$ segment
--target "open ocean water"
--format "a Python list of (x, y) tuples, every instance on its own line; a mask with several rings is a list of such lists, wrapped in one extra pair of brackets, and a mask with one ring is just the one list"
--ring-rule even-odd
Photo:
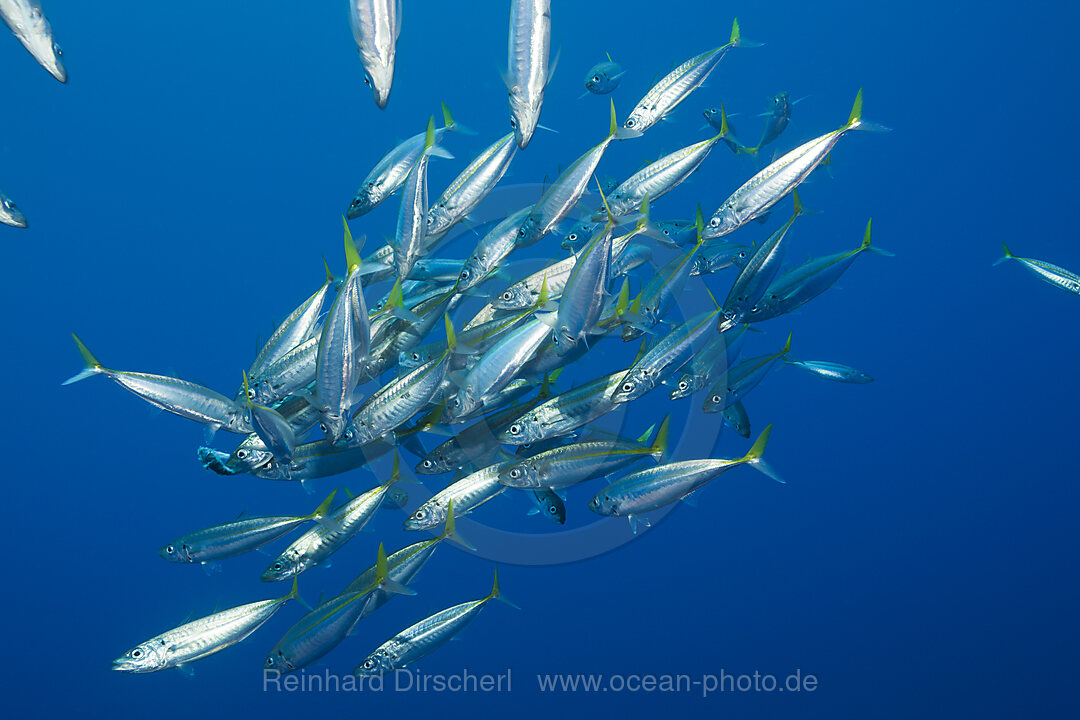
[[(405, 2), (393, 92), (382, 112), (365, 87), (343, 2), (47, 2), (45, 6), (71, 78), (65, 86), (52, 79), (5, 29), (0, 34), (0, 186), (28, 215), (29, 230), (0, 227), (5, 263), (3, 376), (6, 380), (4, 531), (4, 706), (11, 717), (478, 717), (648, 717), (671, 712), (696, 717), (1071, 717), (1080, 710), (1075, 690), (1078, 639), (1076, 415), (1077, 298), (1043, 284), (1012, 262), (992, 269), (1003, 239), (1017, 253), (1080, 271), (1074, 213), (1079, 149), (1072, 141), (1075, 7), (1059, 3), (554, 1), (551, 48), (559, 63), (544, 100), (539, 129), (483, 210), (488, 221), (522, 205), (608, 131), (607, 97), (579, 97), (585, 72), (608, 52), (627, 71), (613, 97), (620, 122), (657, 77), (698, 52), (726, 43), (733, 16), (760, 47), (732, 49), (702, 88), (642, 138), (612, 144), (596, 175), (622, 179), (659, 155), (710, 136), (700, 111), (723, 101), (743, 142), (754, 143), (770, 98), (782, 91), (801, 100), (774, 148), (781, 153), (844, 123), (857, 89), (864, 88), (866, 117), (893, 130), (842, 138), (829, 165), (799, 189), (812, 214), (794, 224), (787, 261), (856, 248), (872, 215), (875, 243), (896, 257), (861, 257), (830, 292), (749, 336), (743, 357), (774, 352), (792, 331), (793, 356), (849, 363), (876, 378), (870, 385), (834, 384), (787, 366), (776, 367), (745, 402), (755, 432), (774, 424), (766, 456), (786, 485), (743, 467), (721, 477), (631, 541), (625, 520), (597, 518), (584, 507), (601, 482), (569, 490), (564, 529), (531, 515), (522, 497), (499, 497), (472, 514), (473, 538), (492, 538), (486, 558), (442, 546), (412, 585), (419, 594), (390, 602), (303, 676), (301, 689), (267, 681), (260, 667), (268, 651), (305, 609), (290, 603), (246, 641), (180, 671), (131, 676), (110, 671), (112, 658), (191, 617), (288, 592), (286, 585), (258, 582), (269, 557), (253, 553), (224, 561), (218, 574), (163, 562), (156, 549), (178, 535), (239, 515), (307, 513), (335, 486), (363, 491), (388, 477), (389, 459), (313, 485), (217, 476), (198, 465), (202, 427), (151, 408), (102, 377), (61, 388), (80, 363), (68, 333), (75, 331), (107, 366), (182, 376), (231, 395), (261, 339), (323, 280), (322, 257), (341, 275), (341, 216), (367, 171), (396, 143), (421, 131), (442, 100), (476, 135), (449, 135), (443, 143), (457, 158), (430, 163), (432, 200), (487, 143), (509, 131), (504, 84), (509, 2)], [(321, 691), (311, 676), (346, 675), (385, 639), (431, 613), (489, 592), (491, 557), (498, 556), (502, 589), (522, 610), (492, 602), (462, 635), (380, 689)], [(699, 410), (702, 397), (672, 402), (660, 388), (608, 424), (635, 437), (670, 412), (674, 458), (742, 455), (750, 444)], [(689, 180), (653, 205), (654, 220), (707, 215), (773, 156), (737, 157), (720, 144)], [(373, 561), (379, 540), (392, 550), (420, 538), (401, 530), (402, 512), (382, 509), (364, 532), (298, 583), (308, 602), (337, 591)], [(561, 390), (628, 365), (638, 346), (612, 338), (563, 373)], [(369, 252), (395, 231), (397, 197), (349, 224)], [(734, 238), (759, 243), (790, 214), (786, 199), (765, 225), (750, 224)], [(564, 253), (551, 236), (513, 257), (536, 263)], [(694, 278), (675, 315), (704, 310), (710, 302)], [(465, 258), (476, 236), (466, 231), (438, 254)], [(466, 689), (438, 691), (423, 678), (466, 677)], [(450, 476), (405, 488), (415, 504)], [(722, 299), (735, 275), (728, 269), (707, 282)], [(239, 437), (220, 432), (211, 444), (228, 452)], [(487, 674), (503, 691), (478, 687)]]

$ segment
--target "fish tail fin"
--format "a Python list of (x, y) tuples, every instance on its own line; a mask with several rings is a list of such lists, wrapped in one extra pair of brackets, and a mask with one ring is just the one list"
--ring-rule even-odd
[(662, 459), (667, 455), (669, 438), (670, 420), (670, 415), (667, 415), (662, 422), (652, 443), (651, 448), (652, 452), (649, 454), (658, 459)]
[(536, 310), (541, 310), (547, 305), (550, 294), (547, 277), (545, 273), (535, 306)]
[(863, 106), (863, 90), (861, 87), (858, 92), (847, 122), (841, 129), (841, 133), (851, 130), (856, 130), (872, 132), (889, 132), (890, 128), (875, 122), (864, 120), (862, 116)]
[(400, 583), (390, 578), (388, 562), (384, 544), (380, 542), (377, 553), (375, 581), (374, 582), (375, 587), (395, 594), (416, 595), (415, 591), (409, 589)]
[(789, 333), (785, 345), (781, 349), (779, 353), (781, 357), (786, 355), (790, 352), (791, 348), (792, 333)]
[(629, 308), (629, 278), (624, 276), (623, 281), (616, 304), (615, 314), (615, 318), (619, 319), (626, 314)]
[[(424, 152), (429, 152), (435, 144), (435, 125), (434, 116), (429, 116), (429, 119), (426, 130), (424, 148)], [(442, 107), (446, 108), (445, 103)]]
[(793, 217), (797, 217), (805, 213), (804, 207), (800, 197), (797, 190), (793, 190), (793, 204), (794, 206)]
[(705, 240), (704, 233), (705, 225), (702, 210), (700, 204), (698, 204), (696, 209), (695, 218), (695, 225), (697, 237), (695, 247), (700, 247)]
[(615, 218), (612, 213), (609, 205), (598, 178), (594, 174), (594, 179), (604, 207), (607, 217), (607, 223), (611, 225), (615, 225)]
[(82, 358), (84, 365), (84, 369), (61, 384), (65, 385), (72, 384), (97, 374), (106, 373), (106, 368), (99, 362), (75, 333), (72, 333), (72, 337)]
[(885, 256), (891, 257), (895, 254), (871, 245), (871, 232), (872, 218), (870, 218), (865, 229), (863, 241), (858, 249), (859, 252), (866, 251)]
[[(1002, 242), (1004, 255), (992, 264), (995, 266), (1010, 259), (1016, 259), (1016, 256), (1011, 252), (1006, 243)], [(72, 382), (76, 379), (83, 379), (77, 375), (76, 378), (67, 382)], [(77, 343), (78, 341), (77, 337), (76, 339)]]
[(463, 135), (476, 135), (477, 133), (470, 128), (458, 123), (452, 115), (450, 110), (445, 102), (440, 102), (443, 117), (444, 125), (448, 130), (456, 132)]
[(282, 602), (290, 600), (295, 600), (310, 608), (300, 595), (298, 588), (298, 579), (299, 575), (294, 575), (291, 589), (289, 593), (282, 598)]
[(615, 137), (617, 134), (618, 126), (614, 102), (613, 98), (609, 98), (610, 102), (610, 114), (609, 137)]
[(771, 432), (772, 424), (769, 424), (761, 433), (751, 448), (742, 459), (743, 462), (750, 465), (764, 474), (778, 482), (784, 483), (785, 481), (773, 471), (771, 467), (765, 463), (762, 457)]
[(457, 338), (453, 326), (453, 324), (447, 312), (444, 316), (444, 321), (447, 338), (447, 353), (452, 353), (457, 345)]
[(751, 40), (742, 36), (737, 18), (734, 18), (729, 43), (731, 47), (759, 47), (764, 44)]
[(333, 275), (324, 256), (323, 259), (324, 267), (326, 274), (326, 282), (329, 284), (333, 284), (336, 279)]
[(395, 446), (391, 474), (390, 478), (384, 483), (382, 487), (384, 490), (397, 483), (403, 480), (403, 478), (400, 472), (400, 454)]
[(346, 219), (343, 215), (344, 235), (344, 245), (347, 264), (347, 272), (351, 274), (356, 268), (359, 268), (362, 263), (357, 247)]
[(513, 602), (503, 594), (500, 588), (498, 578), (498, 570), (496, 564), (494, 574), (493, 585), (491, 591), (485, 600), (497, 599), (507, 604), (516, 609), (520, 610), (520, 607)]

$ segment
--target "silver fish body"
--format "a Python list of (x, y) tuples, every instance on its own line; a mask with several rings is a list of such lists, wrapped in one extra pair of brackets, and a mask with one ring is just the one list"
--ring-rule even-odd
[(365, 72), (364, 82), (371, 89), (375, 102), (380, 109), (385, 108), (391, 91), (396, 57), (396, 43), (400, 33), (401, 13), (401, 0), (349, 0), (350, 25)]
[(44, 14), (39, 0), (0, 0), (0, 15), (16, 37), (37, 61), (43, 67), (61, 83), (67, 83), (67, 73), (62, 61), (62, 51), (54, 39), (51, 26)]
[(21, 228), (28, 228), (28, 222), (25, 216), (11, 199), (2, 193), (0, 193), (0, 224), (4, 224), (12, 227)]
[(549, 80), (550, 29), (551, 25), (550, 0), (512, 0), (508, 49), (508, 72), (506, 80), (509, 97), (512, 127), (518, 147), (525, 149), (529, 143), (538, 123), (545, 90)]

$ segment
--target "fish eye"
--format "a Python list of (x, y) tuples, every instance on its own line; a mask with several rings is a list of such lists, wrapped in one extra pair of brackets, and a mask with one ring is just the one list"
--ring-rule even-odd
[(424, 460), (422, 464), (424, 468), (428, 468), (432, 467), (434, 463), (430, 460)]
[(710, 108), (709, 112), (713, 114), (715, 114), (718, 112), (717, 108), (713, 107), (714, 108)]
[(370, 87), (371, 85), (371, 79), (369, 75), (365, 74), (364, 79), (364, 84)]
[(600, 81), (600, 77), (598, 76), (593, 76), (592, 81), (594, 83), (599, 83)]
[(273, 567), (273, 570), (277, 571), (281, 571), (283, 566), (281, 562), (275, 562), (272, 567)]
[(344, 436), (346, 440), (351, 440), (355, 437), (355, 433), (353, 429), (349, 429), (345, 431)]
[(502, 294), (501, 298), (506, 301), (508, 301), (512, 299), (512, 295), (511, 293), (507, 291)]
[(549, 512), (554, 515), (558, 513), (558, 507), (554, 505), (550, 505), (549, 508)]
[(520, 469), (516, 468), (515, 468), (510, 471), (510, 477), (515, 478), (520, 477), (521, 473)]
[(374, 661), (370, 659), (369, 659), (365, 661), (364, 665), (365, 669), (372, 669), (374, 666)]
[(471, 274), (466, 268), (461, 271), (460, 278), (463, 280), (468, 280)]
[(131, 657), (133, 658), (137, 658), (141, 657), (142, 653), (142, 651), (138, 649), (134, 649), (136, 650), (131, 651)]
[(273, 666), (274, 664), (274, 658), (271, 656), (266, 659), (265, 664), (268, 666)]
[(634, 118), (629, 118), (626, 122), (626, 127), (631, 129), (636, 126), (637, 122)]
[(247, 395), (249, 399), (254, 399), (256, 394), (254, 389), (250, 388), (249, 388), (247, 392)]
[(718, 395), (714, 394), (711, 399), (713, 403), (720, 403), (722, 398)]
[(685, 381), (680, 381), (678, 385), (679, 389), (684, 390), (688, 388), (688, 383), (684, 380)]
[(517, 122), (515, 117), (511, 116), (510, 120), (510, 124), (512, 129), (516, 129), (517, 127)]
[(247, 451), (243, 449), (241, 449), (236, 451), (237, 458), (242, 459), (246, 457), (247, 455)]
[(622, 388), (623, 392), (628, 392), (633, 391), (634, 387), (632, 383), (627, 382), (623, 384)]
[(421, 520), (426, 516), (426, 511), (422, 509), (418, 509), (414, 514), (414, 518)]
[(415, 362), (416, 361), (420, 360), (420, 356), (419, 353), (414, 352), (413, 354), (412, 352), (412, 358)]
[(710, 227), (714, 228), (719, 226), (720, 222), (718, 218), (712, 218), (709, 222)]
[(173, 554), (174, 552), (174, 547), (171, 545), (167, 545), (169, 546), (166, 546), (165, 550), (167, 554)]
[(578, 238), (578, 233), (576, 232), (572, 232), (568, 235), (568, 239), (572, 242), (576, 242)]
[(321, 432), (325, 433), (329, 432), (325, 423), (320, 423), (319, 427)]
[(512, 435), (516, 435), (520, 434), (521, 430), (521, 426), (518, 424), (514, 424), (510, 426), (509, 430)]

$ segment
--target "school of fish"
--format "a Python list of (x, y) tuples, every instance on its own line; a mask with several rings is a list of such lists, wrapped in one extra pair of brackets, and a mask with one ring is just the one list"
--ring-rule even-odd
[[(648, 527), (649, 514), (686, 498), (728, 472), (745, 465), (783, 483), (765, 459), (771, 424), (735, 457), (672, 457), (673, 414), (684, 412), (683, 433), (713, 412), (744, 439), (752, 436), (747, 396), (778, 367), (789, 366), (837, 383), (868, 384), (870, 374), (833, 361), (796, 359), (791, 335), (759, 355), (743, 353), (743, 345), (760, 343), (760, 324), (800, 308), (832, 287), (863, 254), (889, 255), (872, 244), (870, 221), (861, 236), (838, 241), (846, 249), (787, 266), (788, 249), (804, 211), (798, 189), (853, 132), (884, 129), (863, 119), (863, 90), (836, 126), (765, 163), (762, 148), (780, 147), (795, 104), (782, 92), (763, 115), (762, 135), (752, 148), (738, 141), (721, 103), (702, 112), (714, 133), (652, 162), (621, 182), (602, 184), (595, 177), (605, 155), (633, 151), (633, 138), (662, 131), (658, 125), (700, 88), (731, 50), (753, 47), (735, 21), (725, 42), (695, 54), (658, 79), (620, 121), (611, 100), (606, 130), (533, 199), (494, 222), (473, 224), (473, 215), (536, 136), (552, 71), (550, 0), (512, 1), (505, 82), (510, 113), (508, 132), (477, 153), (433, 203), (429, 201), (429, 163), (452, 161), (445, 145), (467, 132), (446, 107), (376, 161), (343, 209), (344, 260), (276, 327), (228, 393), (168, 375), (113, 369), (73, 335), (84, 368), (64, 384), (102, 375), (154, 406), (201, 424), (228, 449), (198, 448), (200, 464), (214, 473), (295, 482), (322, 498), (283, 515), (243, 517), (179, 534), (157, 550), (165, 562), (211, 566), (292, 536), (288, 546), (270, 553), (261, 581), (288, 583), (290, 591), (186, 622), (137, 644), (113, 661), (113, 669), (134, 674), (180, 668), (241, 642), (299, 595), (300, 576), (329, 560), (363, 529), (390, 516), (382, 508), (403, 508), (407, 531), (429, 531), (414, 543), (389, 551), (380, 543), (354, 581), (306, 611), (265, 654), (264, 669), (292, 673), (337, 649), (359, 623), (397, 595), (414, 595), (411, 585), (443, 540), (474, 551), (455, 523), (502, 494), (521, 497), (554, 528), (574, 516)], [(489, 591), (421, 619), (406, 629), (389, 628), (383, 644), (351, 656), (356, 675), (387, 674), (441, 648), (502, 593), (496, 568)], [(389, 105), (402, 17), (401, 0), (349, 0), (349, 19), (367, 85), (379, 110)], [(653, 220), (657, 203), (694, 173), (720, 143), (758, 166), (741, 185), (700, 198), (709, 212), (683, 204), (682, 219)], [(48, 22), (33, 0), (0, 0), (0, 14), (33, 56), (62, 83), (67, 77)], [(398, 205), (397, 227), (384, 245), (365, 245), (363, 216), (385, 201)], [(372, 467), (380, 458), (393, 469), (364, 493), (318, 486), (318, 480)], [(585, 74), (585, 94), (610, 95), (628, 73), (608, 55)], [(1080, 293), (1080, 278), (1050, 264), (1016, 257), (1005, 253), (1050, 283)], [(413, 475), (402, 465), (413, 455), (416, 476), (443, 476), (442, 487), (417, 502), (398, 486)], [(655, 417), (625, 411), (648, 394), (667, 394), (672, 413)], [(776, 225), (768, 239), (752, 244), (732, 236), (749, 223)], [(26, 228), (26, 220), (7, 196), (0, 195), (0, 222)], [(600, 421), (620, 415), (632, 431), (606, 429)], [(452, 242), (473, 247), (455, 258), (443, 252)], [(617, 360), (621, 346), (637, 350), (631, 362)], [(685, 312), (690, 296), (705, 306)], [(382, 228), (364, 228), (368, 237), (382, 237)]]

